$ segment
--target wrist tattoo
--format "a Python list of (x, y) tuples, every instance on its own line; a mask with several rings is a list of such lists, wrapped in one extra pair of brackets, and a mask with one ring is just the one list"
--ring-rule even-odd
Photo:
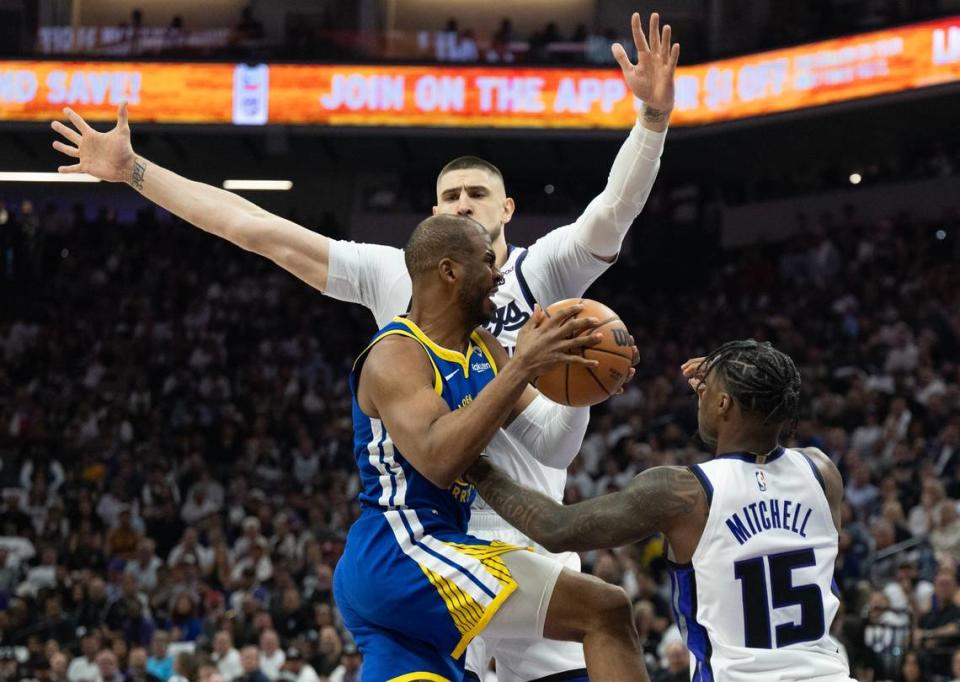
[(643, 116), (644, 120), (650, 123), (661, 123), (669, 117), (670, 111), (668, 110), (663, 110), (655, 109), (646, 105), (643, 110)]
[(131, 182), (132, 187), (139, 191), (143, 189), (143, 185), (146, 168), (146, 164), (144, 160), (139, 157), (135, 158)]

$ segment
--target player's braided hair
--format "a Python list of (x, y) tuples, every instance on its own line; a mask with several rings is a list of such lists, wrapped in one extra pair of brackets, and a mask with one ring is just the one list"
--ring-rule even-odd
[(744, 409), (760, 416), (764, 424), (782, 424), (789, 421), (794, 426), (798, 416), (801, 382), (800, 375), (792, 359), (768, 343), (747, 339), (727, 342), (711, 352), (703, 362), (704, 372), (703, 379), (713, 371), (719, 372), (729, 392)]

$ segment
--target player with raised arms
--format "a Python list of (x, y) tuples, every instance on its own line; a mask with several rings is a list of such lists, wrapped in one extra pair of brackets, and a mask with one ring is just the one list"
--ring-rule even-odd
[[(510, 352), (521, 327), (531, 317), (535, 303), (545, 306), (562, 299), (579, 297), (615, 261), (629, 227), (642, 210), (656, 177), (674, 99), (674, 77), (680, 46), (672, 42), (670, 25), (661, 26), (657, 13), (650, 16), (649, 35), (644, 35), (638, 13), (630, 20), (638, 60), (633, 64), (620, 44), (611, 47), (631, 94), (644, 103), (638, 119), (614, 160), (606, 185), (575, 223), (555, 229), (527, 249), (510, 246), (504, 228), (514, 215), (515, 202), (507, 196), (501, 173), (489, 162), (471, 157), (456, 158), (439, 172), (435, 214), (454, 214), (472, 217), (487, 229), (505, 283), (493, 297), (498, 309), (488, 328)], [(333, 240), (266, 211), (231, 192), (189, 180), (136, 154), (131, 144), (126, 106), (121, 104), (116, 127), (105, 134), (95, 131), (72, 109), (64, 109), (75, 129), (56, 120), (51, 126), (67, 140), (54, 142), (53, 147), (78, 161), (58, 169), (63, 173), (85, 172), (107, 181), (126, 182), (152, 202), (206, 231), (270, 259), (311, 286), (332, 297), (361, 304), (371, 310), (379, 328), (408, 308), (412, 289), (400, 248)], [(514, 478), (560, 501), (564, 493), (567, 466), (578, 451), (587, 425), (588, 409), (562, 407), (540, 397), (490, 443), (488, 454)], [(585, 678), (582, 647), (573, 643), (514, 639), (502, 642), (476, 639), (468, 655), (468, 668), (481, 678), (491, 656), (496, 655), (500, 682), (527, 682), (557, 675), (568, 681)], [(480, 537), (499, 537), (521, 545), (529, 542), (482, 503), (472, 513), (470, 532)], [(520, 441), (540, 432), (550, 442), (562, 440), (565, 446), (552, 449), (525, 447)], [(561, 557), (567, 566), (579, 571), (579, 555), (567, 552)]]
[(552, 551), (581, 551), (622, 546), (661, 532), (667, 540), (675, 618), (694, 659), (690, 679), (700, 682), (849, 682), (849, 670), (828, 632), (839, 606), (832, 577), (838, 550), (843, 484), (839, 471), (829, 458), (815, 448), (789, 449), (779, 443), (784, 426), (795, 421), (799, 406), (800, 376), (791, 358), (768, 344), (747, 340), (725, 343), (706, 356), (685, 362), (682, 370), (698, 396), (699, 436), (718, 453), (708, 462), (688, 467), (660, 466), (643, 471), (621, 491), (568, 506), (518, 484), (483, 458), (468, 471), (467, 478), (493, 508), (527, 535)]

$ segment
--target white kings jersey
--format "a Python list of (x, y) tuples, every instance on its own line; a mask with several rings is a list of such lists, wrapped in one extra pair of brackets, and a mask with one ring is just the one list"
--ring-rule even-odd
[[(494, 319), (486, 326), (512, 356), (519, 331), (531, 316), (535, 301), (546, 306), (558, 300), (580, 296), (610, 264), (593, 256), (576, 238), (575, 225), (569, 225), (551, 231), (528, 249), (510, 246), (507, 259), (501, 268), (504, 281), (493, 298), (497, 308)], [(387, 246), (331, 240), (327, 294), (337, 299), (360, 303), (372, 311), (378, 325), (383, 326), (395, 316), (408, 310), (412, 289), (402, 250)], [(566, 471), (548, 467), (538, 462), (501, 429), (494, 437), (485, 452), (497, 466), (505, 470), (514, 480), (548, 494), (557, 501), (562, 500), (566, 482)], [(488, 509), (479, 497), (473, 509)]]
[(779, 448), (765, 457), (731, 452), (690, 468), (703, 485), (709, 504), (708, 520), (690, 564), (670, 564), (675, 617), (692, 655), (690, 679), (700, 682), (845, 682), (850, 679), (848, 667), (828, 634), (839, 605), (832, 576), (838, 549), (838, 536), (824, 490), (823, 478), (811, 459), (797, 450)]

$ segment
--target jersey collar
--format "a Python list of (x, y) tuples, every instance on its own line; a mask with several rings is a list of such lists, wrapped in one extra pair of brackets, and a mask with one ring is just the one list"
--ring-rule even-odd
[(778, 446), (769, 453), (762, 455), (740, 451), (729, 452), (716, 455), (715, 459), (735, 459), (756, 464), (767, 464), (777, 459), (783, 455), (785, 450), (782, 446)]
[(475, 344), (483, 345), (475, 331), (471, 333), (466, 354), (440, 346), (432, 340), (412, 321), (402, 316), (396, 316), (393, 321), (403, 325), (422, 343), (441, 359), (454, 363), (461, 367), (465, 377), (468, 373), (469, 367), (469, 360), (473, 354)]

